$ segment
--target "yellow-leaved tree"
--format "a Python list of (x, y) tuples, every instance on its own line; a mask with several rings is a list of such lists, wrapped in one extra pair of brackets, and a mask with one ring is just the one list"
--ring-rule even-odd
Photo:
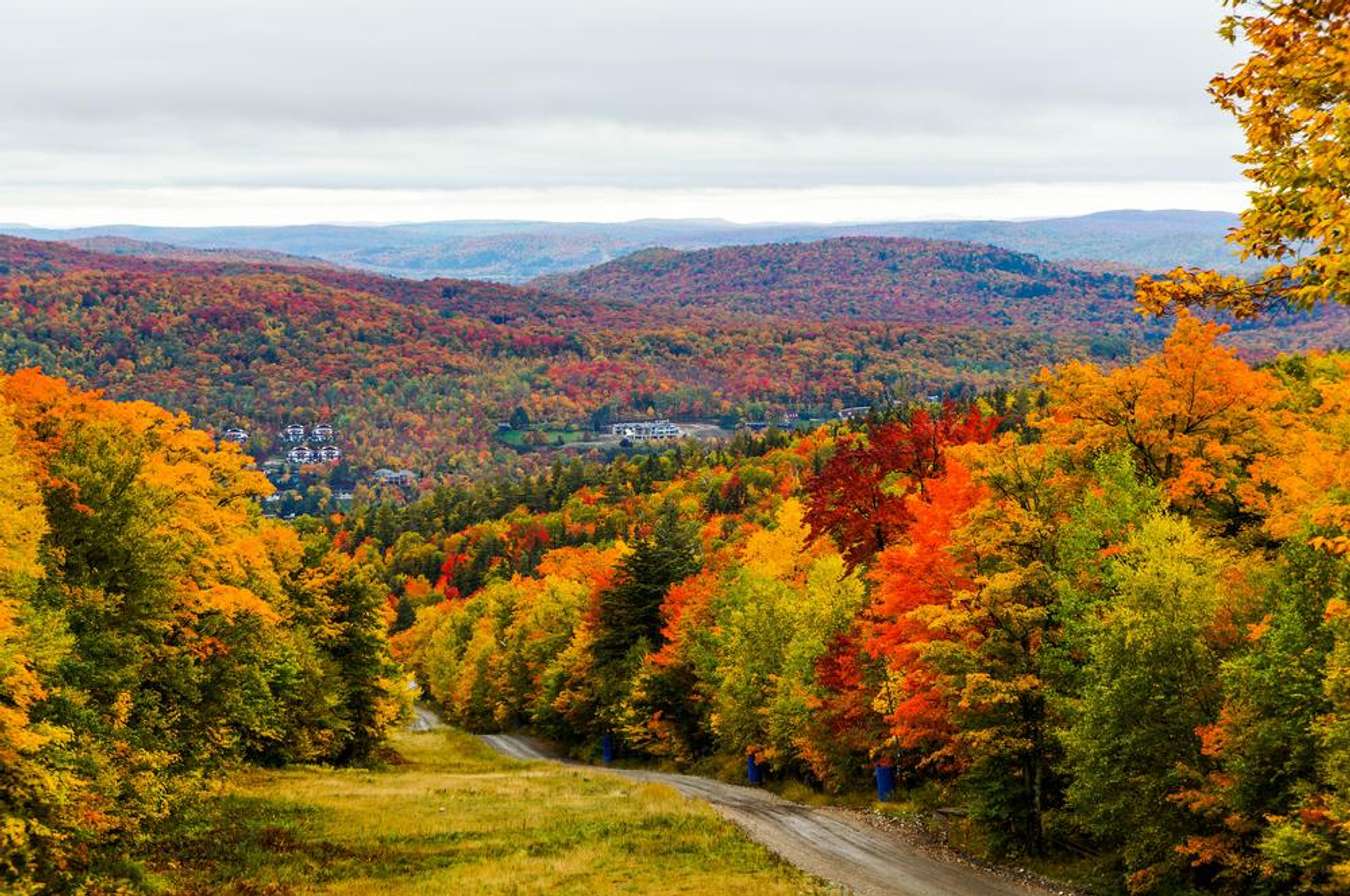
[(1350, 4), (1344, 0), (1224, 0), (1230, 10), (1220, 30), (1225, 39), (1250, 45), (1251, 56), (1232, 72), (1214, 77), (1209, 88), (1217, 104), (1235, 116), (1245, 134), (1248, 149), (1236, 157), (1253, 183), (1250, 206), (1229, 239), (1239, 247), (1243, 259), (1268, 263), (1263, 274), (1254, 281), (1210, 271), (1178, 268), (1159, 281), (1148, 275), (1139, 280), (1137, 297), (1141, 309), (1157, 314), (1174, 305), (1197, 305), (1220, 308), (1245, 318), (1282, 304), (1305, 309), (1326, 302), (1350, 303), (1350, 94)]
[(23, 612), (42, 572), (38, 554), (40, 542), (47, 529), (41, 498), (30, 467), (18, 451), (18, 435), (9, 406), (0, 400), (0, 885), (7, 893), (38, 893), (38, 884), (32, 880), (31, 869), (56, 863), (65, 824), (54, 817), (64, 814), (74, 795), (62, 775), (39, 760), (39, 752), (48, 744), (65, 736), (63, 729), (34, 723), (30, 711), (45, 694), (36, 669), (37, 654), (45, 652), (35, 639)]
[(127, 893), (137, 856), (163, 820), (200, 793), (200, 781), (241, 759), (360, 761), (370, 755), (398, 711), (402, 688), (386, 650), (383, 588), (356, 559), (333, 549), (331, 535), (318, 523), (291, 528), (263, 518), (257, 499), (271, 487), (246, 455), (191, 427), (189, 419), (144, 402), (114, 402), (30, 369), (0, 376), (0, 893)]

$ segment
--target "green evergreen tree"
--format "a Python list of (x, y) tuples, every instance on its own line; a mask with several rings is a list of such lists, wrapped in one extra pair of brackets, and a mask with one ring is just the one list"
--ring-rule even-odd
[(621, 661), (640, 640), (653, 647), (659, 643), (662, 624), (660, 609), (666, 594), (672, 585), (686, 578), (699, 568), (697, 535), (693, 524), (682, 521), (677, 507), (671, 502), (663, 506), (651, 533), (638, 539), (622, 564), (617, 580), (600, 598), (599, 630), (593, 649), (597, 664), (602, 666)]
[(389, 655), (386, 626), (383, 616), (384, 590), (370, 568), (354, 564), (339, 578), (331, 594), (338, 611), (340, 634), (334, 646), (334, 655), (339, 665), (345, 699), (345, 714), (350, 727), (339, 760), (346, 763), (366, 761), (380, 744), (392, 705), (389, 689), (397, 673), (397, 667)]

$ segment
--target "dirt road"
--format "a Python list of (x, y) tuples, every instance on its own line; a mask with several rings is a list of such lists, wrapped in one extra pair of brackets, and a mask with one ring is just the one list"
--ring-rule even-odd
[(421, 705), (415, 705), (413, 709), (413, 719), (408, 729), (415, 732), (425, 732), (440, 728), (443, 724), (435, 712)]
[[(614, 773), (635, 779), (667, 784), (686, 796), (706, 800), (720, 814), (743, 829), (749, 836), (795, 866), (823, 880), (836, 883), (861, 896), (1045, 896), (1054, 892), (1002, 877), (995, 873), (937, 858), (901, 836), (871, 826), (847, 811), (794, 804), (766, 791), (694, 776), (636, 770), (608, 769)], [(517, 760), (556, 760), (543, 744), (528, 738), (509, 735), (484, 735), (482, 740), (500, 753)]]

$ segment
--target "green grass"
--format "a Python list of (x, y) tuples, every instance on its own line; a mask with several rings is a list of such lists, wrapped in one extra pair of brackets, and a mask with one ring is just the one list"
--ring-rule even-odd
[(393, 745), (403, 761), (383, 770), (302, 769), (249, 772), (235, 779), (223, 792), (205, 799), (175, 830), (171, 847), (161, 852), (155, 871), (166, 881), (165, 892), (180, 895), (289, 896), (293, 894), (606, 894), (825, 893), (825, 889), (771, 856), (700, 803), (686, 800), (667, 787), (629, 782), (599, 771), (503, 759), (462, 732), (439, 731), (398, 736)]
[[(541, 432), (546, 438), (546, 443), (540, 447), (548, 447), (560, 444), (569, 444), (595, 437), (592, 433), (578, 430), (562, 430), (544, 429), (542, 430), (530, 430)], [(504, 443), (516, 448), (536, 447), (527, 444), (525, 440), (528, 431), (514, 430), (497, 432), (497, 438)]]

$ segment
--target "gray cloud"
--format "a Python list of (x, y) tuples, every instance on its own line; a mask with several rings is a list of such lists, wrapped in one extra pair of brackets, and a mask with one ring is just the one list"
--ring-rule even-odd
[(1203, 86), (1236, 55), (1214, 35), (1219, 3), (1150, 0), (1113, 4), (1076, 0), (835, 0), (831, 2), (716, 0), (498, 0), (494, 2), (227, 0), (8, 0), (0, 9), (0, 186), (72, 188), (176, 186), (455, 189), (482, 187), (796, 187), (849, 184), (971, 184), (1020, 181), (1231, 181), (1237, 129), (1208, 102)]

